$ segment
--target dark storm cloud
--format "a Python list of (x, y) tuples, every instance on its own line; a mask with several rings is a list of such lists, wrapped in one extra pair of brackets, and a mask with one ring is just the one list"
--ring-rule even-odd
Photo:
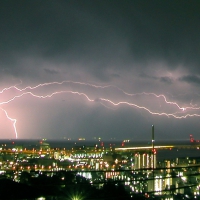
[(45, 67), (44, 71), (47, 73), (52, 74), (57, 74), (60, 73), (56, 70), (52, 69), (46, 69)]
[(143, 72), (139, 74), (139, 78), (140, 76), (143, 80), (147, 80), (154, 81), (152, 80), (156, 81), (158, 80), (162, 81), (162, 76), (161, 78), (157, 76), (156, 76), (153, 74), (148, 73), (144, 72)]
[(199, 85), (200, 83), (200, 77), (196, 75), (186, 75), (188, 76), (184, 76), (178, 79), (181, 81), (183, 81), (191, 84), (195, 84)]
[(168, 84), (172, 84), (173, 80), (169, 77), (162, 77), (161, 76), (160, 81)]
[(75, 59), (77, 63), (85, 63), (85, 67), (89, 69), (95, 75), (96, 68), (103, 71), (113, 63), (117, 68), (123, 64), (126, 68), (132, 68), (131, 62), (145, 63), (152, 60), (161, 60), (167, 63), (169, 68), (173, 68), (180, 63), (186, 67), (190, 64), (190, 68), (199, 71), (196, 67), (199, 62), (199, 34), (200, 29), (198, 21), (200, 14), (199, 9), (200, 1), (193, 1), (193, 4), (188, 1), (178, 1), (171, 3), (167, 1), (80, 1), (1, 1), (0, 19), (1, 29), (0, 35), (1, 41), (1, 66), (6, 65), (12, 69), (11, 73), (16, 71), (13, 62), (20, 71), (20, 65), (17, 65), (19, 57), (15, 54), (20, 52), (21, 56), (41, 57), (45, 59), (73, 63)]

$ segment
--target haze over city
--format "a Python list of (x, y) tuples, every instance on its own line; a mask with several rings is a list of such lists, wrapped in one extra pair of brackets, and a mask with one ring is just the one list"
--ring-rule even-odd
[(199, 139), (200, 101), (199, 85), (200, 81), (199, 33), (200, 1), (147, 1), (120, 1), (116, 0), (90, 1), (71, 0), (65, 1), (60, 0), (54, 1), (17, 1), (9, 0), (0, 2), (0, 23), (1, 27), (0, 36), (1, 40), (0, 47), (0, 139), (10, 138), (29, 139), (43, 138), (54, 139), (69, 138), (73, 139), (83, 137), (87, 139), (98, 137), (105, 139), (115, 139), (151, 140), (151, 124), (155, 125), (155, 139), (164, 140), (180, 140), (189, 139), (190, 134)]

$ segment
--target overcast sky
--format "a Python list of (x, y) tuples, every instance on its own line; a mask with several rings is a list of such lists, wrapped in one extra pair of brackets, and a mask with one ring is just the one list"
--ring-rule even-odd
[(0, 2), (0, 125), (0, 138), (48, 138), (53, 139), (70, 138), (75, 139), (82, 137), (89, 139), (100, 137), (104, 139), (114, 138), (118, 139), (151, 140), (151, 125), (155, 124), (155, 139), (169, 140), (176, 139), (188, 139), (191, 133), (196, 138), (200, 139), (200, 59), (200, 1), (136, 0), (65, 0), (6, 0)]

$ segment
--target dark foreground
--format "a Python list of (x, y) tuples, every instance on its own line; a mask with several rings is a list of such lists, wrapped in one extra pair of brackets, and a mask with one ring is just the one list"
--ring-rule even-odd
[(20, 183), (17, 183), (4, 177), (5, 178), (1, 177), (0, 182), (0, 199), (32, 199), (60, 200), (65, 199), (77, 200), (90, 199), (114, 199), (118, 200), (127, 199), (131, 199), (131, 197), (122, 184), (109, 181), (103, 185), (102, 189), (98, 189), (87, 180), (83, 177), (77, 176), (72, 172), (66, 172), (62, 171), (51, 177), (44, 175), (40, 175), (36, 178), (32, 178), (29, 172), (23, 172), (20, 179)]

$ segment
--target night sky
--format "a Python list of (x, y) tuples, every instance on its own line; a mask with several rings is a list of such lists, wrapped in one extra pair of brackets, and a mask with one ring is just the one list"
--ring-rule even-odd
[(189, 140), (189, 134), (200, 140), (200, 1), (136, 0), (54, 0), (2, 0), (0, 4), (0, 138), (20, 138), (75, 139), (83, 137), (89, 140), (95, 137), (106, 139), (112, 139), (151, 140), (151, 125), (155, 124), (155, 139), (162, 140)]

